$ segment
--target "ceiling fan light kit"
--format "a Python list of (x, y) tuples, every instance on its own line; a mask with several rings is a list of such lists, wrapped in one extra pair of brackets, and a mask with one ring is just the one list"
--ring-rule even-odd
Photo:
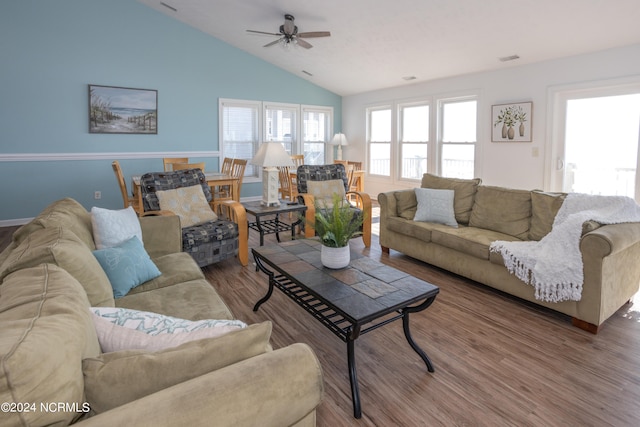
[(245, 30), (251, 33), (270, 35), (279, 37), (280, 38), (263, 46), (268, 47), (279, 43), (285, 48), (289, 48), (293, 45), (297, 45), (307, 49), (314, 47), (310, 43), (303, 39), (306, 38), (329, 37), (331, 35), (329, 31), (324, 31), (306, 32), (298, 33), (298, 28), (294, 22), (295, 19), (293, 15), (285, 14), (284, 16), (285, 20), (284, 24), (279, 26), (279, 33), (272, 33), (254, 30)]

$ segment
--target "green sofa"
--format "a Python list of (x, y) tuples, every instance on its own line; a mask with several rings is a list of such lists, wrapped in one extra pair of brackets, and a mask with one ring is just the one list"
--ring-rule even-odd
[(521, 190), (481, 185), (480, 179), (470, 180), (447, 178), (426, 174), (422, 178), (421, 188), (454, 190), (454, 209), (457, 228), (437, 223), (413, 221), (417, 203), (414, 189), (387, 192), (377, 195), (380, 206), (380, 245), (385, 253), (392, 249), (446, 270), (572, 317), (573, 325), (597, 334), (599, 326), (638, 292), (640, 283), (640, 223), (627, 223), (602, 226), (591, 221), (584, 223), (580, 245), (584, 269), (584, 283), (580, 301), (547, 302), (536, 299), (534, 287), (523, 282), (508, 271), (500, 254), (489, 250), (493, 241), (516, 241), (539, 240), (550, 232), (555, 216), (562, 204), (565, 194)]
[(16, 231), (9, 247), (0, 254), (0, 404), (0, 426), (84, 425), (225, 426), (315, 426), (315, 409), (323, 397), (322, 371), (316, 356), (307, 345), (299, 343), (275, 350), (270, 346), (271, 322), (253, 324), (221, 336), (193, 341), (159, 351), (125, 350), (102, 353), (89, 307), (124, 307), (192, 320), (209, 319), (233, 319), (233, 314), (208, 282), (190, 255), (181, 251), (181, 232), (178, 216), (140, 217), (145, 248), (162, 274), (130, 291), (126, 296), (114, 300), (109, 280), (93, 255), (94, 245), (90, 213), (73, 199), (64, 199), (52, 204), (33, 220)]

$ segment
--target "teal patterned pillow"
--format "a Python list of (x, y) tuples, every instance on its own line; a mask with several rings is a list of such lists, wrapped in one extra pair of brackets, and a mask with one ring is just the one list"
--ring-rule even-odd
[(161, 275), (161, 273), (151, 259), (145, 250), (140, 240), (134, 236), (115, 247), (96, 250), (93, 253), (105, 272), (110, 282), (113, 289), (114, 298), (120, 298), (126, 295), (130, 290), (139, 285), (155, 278)]
[(156, 351), (177, 346), (189, 341), (217, 337), (236, 330), (246, 328), (247, 324), (241, 321), (224, 319), (220, 320), (209, 319), (193, 321), (167, 316), (161, 314), (123, 308), (101, 307), (91, 307), (94, 324), (100, 345), (103, 352), (140, 349), (152, 351)]

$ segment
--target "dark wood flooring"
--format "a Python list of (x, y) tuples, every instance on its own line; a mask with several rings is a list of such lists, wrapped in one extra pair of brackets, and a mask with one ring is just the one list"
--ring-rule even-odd
[[(390, 255), (382, 254), (375, 234), (370, 249), (364, 248), (360, 239), (354, 239), (353, 246), (370, 257), (438, 285), (441, 291), (433, 305), (424, 312), (412, 315), (411, 325), (414, 338), (429, 355), (435, 366), (435, 373), (428, 373), (423, 363), (406, 342), (400, 322), (393, 323), (361, 337), (356, 341), (356, 360), (359, 377), (363, 415), (361, 420), (353, 419), (346, 355), (346, 345), (278, 291), (254, 314), (252, 306), (266, 291), (267, 277), (250, 265), (243, 269), (236, 260), (227, 260), (204, 269), (207, 278), (223, 297), (237, 317), (249, 323), (269, 320), (273, 322), (272, 342), (275, 349), (297, 342), (305, 342), (314, 349), (323, 367), (326, 396), (318, 410), (317, 426), (636, 426), (640, 425), (640, 315), (637, 302), (625, 306), (606, 322), (597, 336), (573, 327), (567, 317), (522, 301), (392, 251)], [(0, 249), (8, 244), (13, 229), (0, 229)], [(250, 230), (250, 247), (258, 244), (257, 234)], [(275, 235), (265, 237), (266, 244), (275, 243)]]

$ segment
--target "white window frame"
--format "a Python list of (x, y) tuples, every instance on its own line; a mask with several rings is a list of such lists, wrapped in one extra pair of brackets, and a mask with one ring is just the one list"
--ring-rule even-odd
[[(329, 143), (333, 135), (334, 123), (334, 119), (333, 115), (334, 111), (333, 107), (327, 107), (311, 105), (301, 105), (300, 124), (299, 128), (300, 134), (299, 142), (300, 141), (299, 153), (304, 154), (306, 160), (307, 152), (305, 145), (306, 143), (314, 144), (320, 142), (324, 143), (323, 155), (324, 155), (323, 161), (326, 165), (328, 159)], [(305, 113), (314, 113), (325, 114), (327, 117), (327, 123), (325, 123), (325, 140), (315, 140), (309, 141), (305, 139), (304, 119)]]
[[(565, 159), (566, 109), (567, 101), (573, 99), (602, 97), (623, 95), (640, 91), (640, 78), (632, 77), (570, 85), (566, 85), (549, 88), (548, 93), (548, 110), (553, 121), (549, 127), (547, 138), (550, 145), (546, 150), (544, 180), (544, 188), (551, 191), (562, 191), (563, 186)], [(636, 172), (635, 195), (636, 201), (640, 201), (640, 147), (638, 153), (638, 168)]]
[[(299, 150), (299, 144), (301, 132), (300, 127), (301, 120), (300, 117), (301, 109), (299, 104), (291, 104), (271, 102), (263, 102), (262, 115), (263, 113), (263, 125), (262, 142), (281, 142), (288, 149), (289, 155), (298, 154)], [(269, 125), (269, 121), (267, 116), (269, 111), (290, 111), (294, 116), (293, 122), (294, 132), (289, 136), (290, 141), (275, 139), (269, 135), (268, 127)]]
[[(414, 178), (403, 177), (403, 144), (424, 144), (425, 148), (425, 153), (427, 161), (427, 171), (432, 170), (429, 163), (432, 161), (432, 150), (431, 145), (433, 129), (432, 122), (433, 107), (432, 109), (431, 98), (418, 101), (398, 103), (396, 107), (397, 113), (397, 157), (396, 178), (398, 181), (421, 182), (422, 177)], [(429, 110), (428, 137), (427, 141), (404, 141), (403, 131), (404, 117), (404, 108), (419, 107), (421, 106), (427, 106)]]
[[(396, 145), (395, 143), (396, 139), (394, 136), (396, 133), (395, 129), (397, 120), (394, 119), (394, 112), (395, 108), (394, 104), (382, 104), (380, 105), (370, 106), (366, 108), (366, 149), (367, 175), (371, 177), (376, 177), (384, 179), (388, 179), (395, 176), (395, 171)], [(390, 126), (391, 128), (389, 141), (371, 141), (371, 115), (374, 112), (383, 110), (391, 110), (390, 119), (391, 121)], [(389, 144), (390, 146), (389, 154), (390, 158), (389, 175), (386, 175), (372, 172), (373, 163), (371, 157), (371, 147), (375, 144)]]
[[(263, 127), (262, 123), (263, 117), (262, 103), (260, 101), (244, 100), (219, 98), (219, 103), (219, 150), (221, 154), (220, 160), (227, 156), (225, 152), (224, 125), (224, 107), (231, 107), (254, 108), (257, 112), (256, 117), (255, 130), (256, 140), (253, 141), (253, 151), (251, 157), (256, 154), (259, 144), (263, 142), (262, 134), (263, 132)], [(261, 172), (260, 168), (252, 167), (248, 164), (245, 173), (244, 182), (261, 182)]]
[[(326, 137), (330, 139), (333, 135), (334, 123), (334, 107), (283, 103), (265, 101), (245, 100), (220, 98), (218, 104), (219, 116), (218, 120), (219, 130), (219, 150), (221, 159), (228, 155), (225, 153), (224, 128), (224, 107), (233, 107), (254, 108), (257, 112), (256, 134), (257, 138), (253, 145), (253, 152), (251, 158), (256, 153), (261, 143), (271, 140), (266, 138), (267, 132), (267, 122), (266, 118), (268, 109), (278, 109), (295, 111), (295, 135), (291, 135), (291, 154), (304, 153), (303, 128), (303, 116), (305, 111), (315, 111), (327, 114), (329, 123), (326, 126)], [(253, 173), (245, 173), (244, 183), (262, 182), (262, 170), (258, 167), (250, 167), (249, 163), (247, 166), (248, 171), (253, 170)], [(329, 148), (328, 141), (325, 141), (324, 156), (325, 162), (327, 161)]]
[[(437, 100), (438, 107), (437, 116), (437, 135), (436, 154), (434, 158), (437, 162), (435, 169), (440, 176), (443, 172), (443, 159), (442, 157), (444, 145), (462, 145), (466, 146), (473, 145), (474, 157), (474, 168), (472, 176), (476, 176), (477, 167), (478, 149), (479, 119), (478, 112), (479, 100), (476, 94), (470, 95), (450, 97), (439, 97)], [(474, 142), (466, 141), (443, 141), (444, 119), (444, 108), (445, 104), (449, 104), (463, 102), (467, 102), (470, 101), (476, 101), (476, 137)]]
[[(404, 183), (415, 186), (421, 179), (402, 178), (402, 164), (401, 111), (403, 107), (421, 105), (429, 105), (429, 139), (427, 143), (427, 173), (441, 174), (442, 132), (442, 113), (441, 106), (448, 102), (476, 101), (476, 140), (473, 144), (474, 148), (474, 177), (477, 173), (479, 168), (478, 160), (480, 148), (478, 142), (481, 127), (479, 117), (480, 97), (477, 92), (464, 92), (442, 94), (375, 104), (370, 105), (365, 107), (366, 123), (366, 147), (367, 173), (372, 179), (381, 181), (390, 179), (392, 183)], [(371, 160), (371, 144), (377, 143), (370, 140), (371, 128), (371, 112), (391, 109), (391, 131), (390, 152), (390, 175), (373, 174)]]

